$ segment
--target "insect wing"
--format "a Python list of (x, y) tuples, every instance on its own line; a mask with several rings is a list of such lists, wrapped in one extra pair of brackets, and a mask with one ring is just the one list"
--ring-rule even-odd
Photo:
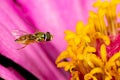
[(15, 38), (19, 38), (21, 36), (28, 34), (27, 32), (20, 30), (13, 30), (12, 33), (14, 37), (15, 35)]

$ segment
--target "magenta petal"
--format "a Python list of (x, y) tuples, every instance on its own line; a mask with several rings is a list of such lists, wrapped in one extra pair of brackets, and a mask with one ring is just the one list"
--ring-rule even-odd
[(6, 80), (26, 80), (17, 73), (15, 73), (17, 72), (12, 69), (12, 70), (6, 68), (1, 65), (0, 66), (0, 77)]
[[(26, 69), (30, 71), (32, 73), (38, 78), (44, 80), (57, 80), (59, 79), (66, 80), (66, 76), (59, 70), (57, 68), (54, 62), (52, 61), (54, 60), (49, 60), (53, 57), (47, 56), (50, 55), (55, 55), (53, 54), (57, 55), (56, 54), (54, 51), (54, 49), (52, 49), (53, 52), (47, 55), (43, 50), (39, 45), (35, 44), (27, 46), (25, 49), (19, 50), (15, 50), (21, 46), (17, 45), (14, 40), (15, 40), (14, 36), (12, 34), (12, 30), (17, 29), (18, 29), (22, 30), (27, 31), (29, 32), (28, 28), (26, 28), (30, 26), (27, 26), (24, 22), (18, 15), (14, 9), (9, 2), (6, 2), (9, 0), (5, 0), (1, 2), (0, 3), (0, 30), (2, 31), (0, 35), (0, 52), (4, 55), (11, 59), (22, 66)], [(48, 50), (50, 50), (49, 48)]]

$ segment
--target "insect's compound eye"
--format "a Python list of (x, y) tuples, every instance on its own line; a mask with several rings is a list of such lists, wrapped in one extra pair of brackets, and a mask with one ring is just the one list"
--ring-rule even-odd
[(45, 37), (46, 41), (48, 41), (52, 40), (52, 34), (51, 36), (50, 32), (46, 32)]

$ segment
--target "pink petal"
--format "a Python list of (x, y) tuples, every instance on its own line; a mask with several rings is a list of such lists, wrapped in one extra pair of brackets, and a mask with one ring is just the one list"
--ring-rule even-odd
[[(0, 44), (1, 44), (0, 48), (0, 52), (2, 52), (2, 54), (10, 58), (14, 61), (22, 66), (31, 72), (35, 75), (40, 79), (46, 80), (50, 79), (48, 80), (60, 79), (65, 80), (66, 78), (62, 72), (58, 69), (57, 68), (55, 64), (52, 60), (49, 59), (53, 58), (48, 56), (48, 55), (52, 55), (56, 54), (56, 51), (52, 50), (52, 53), (47, 55), (41, 47), (36, 44), (34, 44), (25, 48), (26, 49), (19, 50), (15, 50), (20, 47), (20, 46), (15, 43), (14, 40), (15, 40), (13, 35), (11, 34), (12, 32), (12, 30), (17, 29), (21, 29), (27, 31), (28, 31), (27, 28), (28, 27), (17, 14), (8, 2), (3, 1), (2, 3), (1, 1), (2, 6), (0, 6), (0, 27), (1, 25), (0, 30), (2, 31), (0, 35), (0, 40), (1, 40)], [(46, 46), (46, 43), (45, 44)]]
[(25, 79), (21, 77), (18, 73), (15, 73), (15, 70), (12, 69), (10, 70), (6, 68), (1, 65), (0, 66), (0, 77), (1, 77), (6, 80), (25, 80)]

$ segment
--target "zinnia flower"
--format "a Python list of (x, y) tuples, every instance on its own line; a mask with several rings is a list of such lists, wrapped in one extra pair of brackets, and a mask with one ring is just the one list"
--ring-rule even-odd
[(75, 32), (68, 30), (65, 31), (66, 37), (65, 35), (65, 40), (66, 40), (68, 45), (67, 46), (66, 50), (63, 51), (58, 57), (56, 61), (57, 67), (62, 68), (64, 68), (64, 70), (69, 72), (71, 75), (71, 80), (120, 80), (120, 43), (119, 26), (120, 28), (119, 18), (118, 5), (120, 2), (120, 0), (97, 0), (93, 5), (93, 7), (97, 8), (97, 11), (90, 11), (89, 14), (88, 23), (85, 24), (81, 21), (77, 23)]

